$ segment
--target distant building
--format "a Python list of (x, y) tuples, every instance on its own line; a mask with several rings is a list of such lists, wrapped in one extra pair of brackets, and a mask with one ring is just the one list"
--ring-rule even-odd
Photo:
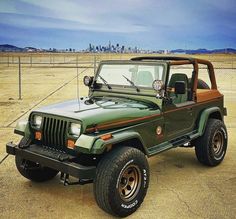
[(92, 45), (90, 42), (88, 47), (85, 51), (85, 52), (100, 53), (106, 52), (111, 53), (142, 53), (140, 52), (146, 53), (145, 50), (139, 49), (136, 45), (134, 48), (130, 47), (125, 47), (125, 45), (120, 46), (120, 43), (113, 44), (109, 41), (107, 45), (103, 46), (101, 45)]

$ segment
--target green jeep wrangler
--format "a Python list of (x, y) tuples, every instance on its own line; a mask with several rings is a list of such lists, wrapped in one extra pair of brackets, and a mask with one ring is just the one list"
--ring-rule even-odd
[[(225, 110), (223, 100), (223, 95), (218, 91), (213, 66), (209, 61), (193, 58), (171, 57), (167, 56), (161, 57), (147, 57), (137, 57), (130, 60), (110, 61), (101, 61), (94, 77), (84, 76), (84, 84), (89, 87), (89, 96), (82, 98), (48, 106), (32, 112), (27, 120), (18, 122), (14, 132), (24, 137), (17, 145), (11, 142), (6, 145), (6, 149), (9, 154), (15, 155), (16, 166), (21, 175), (33, 181), (40, 182), (49, 180), (56, 176), (59, 172), (64, 185), (94, 183), (94, 196), (99, 207), (108, 213), (117, 216), (125, 217), (137, 210), (144, 200), (149, 184), (149, 166), (146, 158), (175, 147), (195, 147), (196, 158), (204, 165), (213, 166), (219, 165), (224, 158), (227, 147), (227, 132), (224, 122)], [(200, 78), (200, 70), (205, 70), (204, 79), (210, 78), (208, 84)], [(69, 179), (69, 175), (75, 177), (78, 181)]]

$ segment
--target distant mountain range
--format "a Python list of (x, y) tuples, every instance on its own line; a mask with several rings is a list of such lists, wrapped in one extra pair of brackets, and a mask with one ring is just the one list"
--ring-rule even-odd
[(191, 50), (187, 50), (179, 49), (169, 51), (172, 53), (181, 54), (210, 54), (225, 53), (236, 53), (236, 49), (230, 48), (218, 49), (210, 50), (202, 48), (202, 49)]
[(0, 45), (0, 52), (28, 52), (33, 51), (31, 52), (36, 51), (40, 51), (39, 49), (32, 47), (28, 47), (22, 48), (12, 45), (7, 44), (4, 44)]
[[(169, 53), (180, 54), (209, 54), (226, 53), (236, 53), (236, 49), (231, 48), (227, 48), (210, 50), (202, 48), (201, 49), (189, 50), (181, 49), (177, 49), (168, 51)], [(61, 50), (51, 49), (47, 50), (45, 49), (40, 49), (32, 47), (26, 47), (22, 48), (12, 45), (7, 44), (4, 44), (0, 45), (0, 52), (58, 52)]]

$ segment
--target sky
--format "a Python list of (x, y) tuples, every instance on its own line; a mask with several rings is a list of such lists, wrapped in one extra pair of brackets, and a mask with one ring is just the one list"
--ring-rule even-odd
[(114, 44), (118, 43), (122, 45), (154, 50), (163, 49), (190, 49), (205, 48), (209, 49), (222, 48), (236, 48), (236, 0), (198, 0), (194, 1), (188, 0), (82, 0), (0, 0), (0, 44), (12, 44), (21, 47), (31, 46), (39, 48), (56, 48), (60, 49), (73, 48), (77, 50), (88, 48), (89, 43), (96, 45), (107, 45), (110, 41)]

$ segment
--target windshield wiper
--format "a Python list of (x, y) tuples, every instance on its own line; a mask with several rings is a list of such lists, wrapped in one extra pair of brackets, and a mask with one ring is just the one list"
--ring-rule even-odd
[(136, 85), (135, 85), (133, 81), (132, 81), (128, 78), (126, 76), (122, 75), (132, 86), (133, 87), (135, 87), (138, 93), (140, 90)]
[(109, 89), (113, 89), (112, 88), (102, 76), (98, 75), (98, 76)]

